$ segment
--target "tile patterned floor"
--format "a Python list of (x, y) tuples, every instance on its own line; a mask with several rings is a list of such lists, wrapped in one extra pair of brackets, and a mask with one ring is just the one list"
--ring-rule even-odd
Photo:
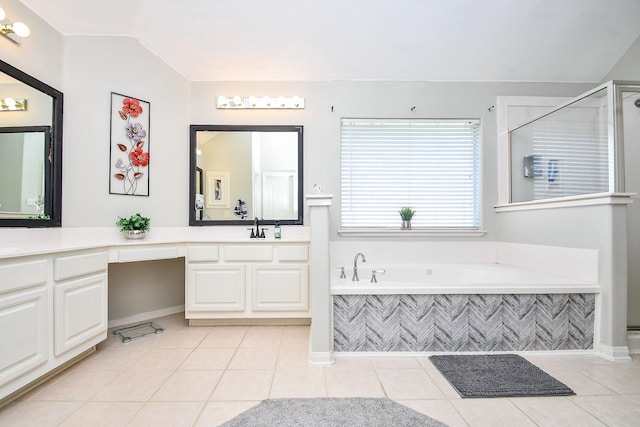
[(0, 426), (65, 426), (216, 426), (266, 398), (295, 397), (388, 397), (453, 426), (640, 426), (640, 358), (634, 357), (631, 362), (612, 363), (590, 355), (558, 356), (530, 355), (528, 359), (571, 387), (578, 395), (569, 397), (534, 398), (461, 399), (426, 357), (338, 357), (334, 367), (320, 368), (307, 366), (309, 327), (290, 326), (234, 327), (190, 327), (181, 314), (154, 320), (166, 329), (165, 334), (148, 336), (124, 345), (112, 336), (100, 345), (96, 353), (4, 408), (0, 409)]

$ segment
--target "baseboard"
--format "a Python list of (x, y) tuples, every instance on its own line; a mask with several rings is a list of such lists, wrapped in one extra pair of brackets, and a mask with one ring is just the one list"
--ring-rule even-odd
[(319, 366), (317, 367), (326, 366), (330, 366), (334, 365), (333, 352), (329, 351), (330, 352), (310, 352), (309, 357), (309, 364), (312, 366)]
[(627, 345), (629, 350), (629, 354), (635, 355), (640, 354), (640, 330), (629, 330), (627, 333)]
[(145, 321), (156, 318), (170, 315), (182, 312), (186, 309), (184, 305), (178, 305), (180, 306), (175, 306), (152, 311), (141, 313), (131, 316), (124, 317), (122, 318), (109, 320), (108, 325), (109, 328), (113, 328), (138, 322)]
[(223, 326), (228, 325), (235, 326), (239, 325), (246, 326), (305, 326), (310, 324), (310, 318), (218, 318), (216, 319), (188, 319), (189, 323), (189, 326)]
[(69, 360), (26, 385), (4, 397), (0, 401), (0, 409), (17, 399), (54, 377), (63, 371), (77, 363), (81, 360), (92, 354), (96, 351), (96, 346), (93, 346)]
[(625, 346), (611, 346), (601, 343), (600, 343), (598, 347), (598, 353), (601, 358), (611, 361), (631, 361), (629, 347)]
[(398, 351), (370, 352), (366, 351), (360, 352), (334, 352), (335, 358), (353, 358), (364, 357), (369, 358), (378, 357), (382, 358), (387, 357), (400, 357), (421, 358), (428, 357), (432, 355), (438, 355), (451, 354), (460, 355), (515, 354), (523, 356), (569, 356), (584, 355), (599, 356), (599, 354), (593, 350), (546, 350), (544, 351), (462, 351), (458, 352), (450, 351), (445, 351), (441, 352), (435, 351)]

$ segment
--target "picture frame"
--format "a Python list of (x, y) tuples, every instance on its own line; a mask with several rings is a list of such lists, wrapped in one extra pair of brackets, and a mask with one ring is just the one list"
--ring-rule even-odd
[(110, 143), (109, 194), (139, 196), (149, 196), (150, 130), (150, 103), (137, 98), (117, 93), (111, 91), (110, 124)]
[(205, 196), (205, 204), (207, 208), (230, 208), (230, 173), (227, 171), (205, 171), (205, 185), (206, 189)]

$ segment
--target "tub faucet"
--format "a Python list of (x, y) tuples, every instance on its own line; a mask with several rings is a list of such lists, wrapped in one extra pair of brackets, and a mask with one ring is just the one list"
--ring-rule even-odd
[(355, 255), (354, 259), (353, 274), (352, 281), (359, 281), (357, 270), (357, 265), (358, 257), (360, 257), (362, 258), (362, 262), (366, 262), (366, 259), (363, 253), (360, 252)]

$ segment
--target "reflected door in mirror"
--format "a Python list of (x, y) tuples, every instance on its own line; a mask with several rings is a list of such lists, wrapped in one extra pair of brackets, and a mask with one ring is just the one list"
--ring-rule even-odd
[(0, 217), (21, 218), (37, 217), (44, 215), (46, 189), (50, 182), (49, 136), (50, 127), (32, 127), (10, 128), (0, 128)]

